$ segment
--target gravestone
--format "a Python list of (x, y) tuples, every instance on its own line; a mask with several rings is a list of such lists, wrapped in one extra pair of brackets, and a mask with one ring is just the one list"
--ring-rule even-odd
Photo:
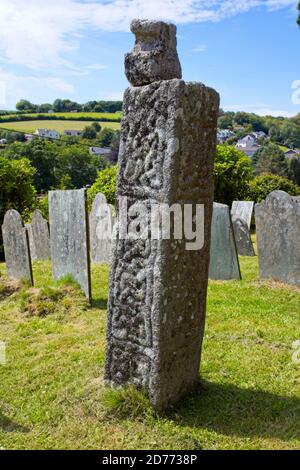
[(49, 226), (47, 220), (43, 218), (42, 214), (39, 210), (35, 210), (33, 216), (31, 224), (26, 226), (28, 233), (31, 251), (31, 260), (46, 260), (51, 257), (50, 248), (50, 239)]
[(255, 206), (255, 210), (260, 277), (263, 279), (272, 279), (294, 285), (300, 286), (300, 204), (292, 197), (282, 191), (274, 191), (268, 195), (265, 201)]
[[(205, 318), (209, 260), (210, 230), (213, 195), (213, 159), (215, 152), (217, 118), (219, 106), (219, 96), (215, 91), (198, 83), (186, 83), (178, 78), (182, 75), (176, 51), (176, 26), (158, 22), (136, 20), (132, 24), (132, 30), (136, 35), (136, 43), (133, 53), (126, 56), (126, 75), (133, 86), (126, 90), (124, 97), (117, 189), (117, 221), (110, 278), (105, 379), (107, 384), (114, 386), (131, 384), (145, 391), (156, 408), (163, 409), (174, 403), (191, 390), (197, 384)], [(131, 212), (135, 212), (140, 204), (149, 211), (156, 204), (169, 204), (203, 204), (205, 217), (204, 230), (204, 245), (199, 251), (186, 249), (186, 239), (154, 240), (149, 237), (151, 229), (141, 231), (145, 238), (134, 239), (124, 236)], [(128, 213), (123, 206), (125, 197), (128, 204)]]
[(245, 220), (236, 216), (232, 217), (232, 221), (237, 250), (239, 255), (252, 257), (255, 256), (255, 253), (249, 229), (247, 224)]
[(3, 243), (4, 247), (5, 259), (8, 275), (11, 278), (19, 280), (28, 280), (32, 286), (33, 284), (33, 279), (28, 237), (26, 229), (23, 224), (20, 214), (15, 210), (10, 210), (5, 213), (4, 220), (2, 227)]
[(213, 208), (213, 213), (211, 233), (211, 241), (210, 260), (209, 277), (213, 280), (241, 280), (241, 275), (237, 250), (232, 223), (228, 206), (223, 204), (214, 203)]
[(89, 301), (91, 300), (90, 262), (89, 253), (89, 241), (88, 218), (86, 200), (86, 192), (84, 188), (80, 190), (50, 191), (49, 195), (50, 237), (53, 279), (58, 279), (71, 274), (81, 287)]
[(90, 225), (90, 239), (91, 261), (94, 263), (105, 263), (109, 264), (111, 260), (112, 237), (114, 222), (114, 218), (112, 212), (111, 206), (108, 204), (104, 195), (99, 192), (94, 199), (91, 212), (89, 217)]
[(25, 227), (27, 232), (29, 244), (30, 250), (31, 261), (33, 261), (37, 260), (37, 258), (34, 241), (33, 240), (33, 235), (32, 228), (31, 224), (25, 224)]
[(243, 219), (246, 223), (248, 227), (249, 232), (250, 231), (252, 218), (254, 209), (254, 202), (252, 201), (233, 201), (232, 205), (231, 214), (232, 218), (236, 218)]

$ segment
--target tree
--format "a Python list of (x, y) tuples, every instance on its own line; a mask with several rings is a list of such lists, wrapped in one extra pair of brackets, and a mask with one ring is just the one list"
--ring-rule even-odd
[(93, 184), (96, 179), (97, 175), (98, 159), (89, 153), (88, 148), (80, 145), (74, 145), (70, 146), (66, 146), (61, 148), (57, 156), (57, 166), (55, 170), (55, 173), (57, 184), (61, 189), (73, 189), (71, 188), (79, 189), (89, 185)]
[(252, 175), (252, 167), (250, 159), (242, 152), (233, 147), (226, 145), (219, 145), (218, 144), (214, 169), (215, 191), (215, 201), (221, 203), (230, 205), (233, 200), (241, 200), (246, 197), (248, 189), (248, 183)]
[(64, 110), (64, 105), (63, 100), (59, 99), (56, 99), (53, 103), (52, 109), (54, 110), (52, 111), (59, 112), (63, 112)]
[(253, 156), (254, 172), (257, 175), (263, 173), (270, 173), (281, 176), (285, 177), (289, 177), (289, 172), (288, 165), (286, 161), (284, 153), (281, 148), (277, 145), (273, 143), (268, 143), (259, 149), (258, 149)]
[(55, 167), (57, 166), (57, 156), (59, 151), (57, 143), (39, 139), (34, 139), (25, 145), (18, 143), (10, 145), (8, 149), (2, 153), (4, 156), (12, 160), (26, 158), (30, 161), (32, 166), (36, 169), (34, 177), (34, 183), (36, 188), (39, 193), (48, 191), (50, 189), (56, 187)]
[(81, 137), (85, 139), (92, 140), (96, 138), (97, 136), (97, 132), (94, 127), (90, 126), (86, 126), (83, 130), (81, 134)]
[(299, 12), (298, 21), (299, 27), (300, 25), (300, 2), (299, 0), (298, 8)]
[(299, 157), (297, 158), (291, 158), (287, 161), (289, 169), (289, 175), (290, 179), (300, 186), (300, 159)]
[(99, 192), (103, 193), (106, 197), (108, 203), (115, 205), (116, 200), (115, 198), (116, 188), (116, 184), (118, 169), (117, 165), (110, 167), (106, 168), (98, 173), (98, 176), (95, 182), (92, 186), (88, 191), (88, 201), (90, 208), (93, 201), (96, 196)]
[[(33, 179), (35, 171), (27, 159), (15, 160), (9, 160), (3, 157), (0, 157), (0, 225), (2, 225), (4, 216), (7, 210), (12, 209), (18, 210), (21, 214), (25, 211), (33, 208), (35, 201), (35, 190), (33, 184)], [(0, 229), (0, 258), (3, 258), (2, 233)]]
[(281, 190), (286, 192), (292, 196), (300, 195), (300, 187), (294, 184), (293, 182), (286, 178), (268, 173), (264, 173), (254, 178), (249, 182), (248, 195), (248, 199), (254, 201), (258, 203), (266, 199), (269, 193), (276, 190)]
[(16, 109), (20, 111), (27, 111), (36, 112), (36, 105), (33, 104), (27, 100), (23, 99), (21, 99), (16, 105)]
[(120, 143), (120, 131), (115, 131), (114, 134), (110, 147), (111, 151), (111, 153), (109, 157), (110, 162), (115, 163), (117, 163), (118, 159)]
[(99, 122), (93, 122), (91, 125), (91, 126), (97, 133), (101, 131), (101, 124), (100, 126)]
[(113, 140), (115, 132), (111, 129), (108, 128), (104, 128), (101, 132), (99, 138), (99, 142), (102, 147), (110, 147), (111, 144)]

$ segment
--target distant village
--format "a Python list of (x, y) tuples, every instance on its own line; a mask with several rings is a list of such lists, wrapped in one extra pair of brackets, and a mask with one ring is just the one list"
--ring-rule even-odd
[[(263, 131), (257, 132), (252, 132), (237, 141), (235, 145), (236, 148), (244, 153), (251, 159), (256, 152), (261, 148), (263, 143), (269, 136)], [(219, 144), (225, 144), (228, 140), (233, 138), (236, 134), (235, 132), (229, 129), (222, 130), (218, 130), (217, 135), (217, 140)], [(298, 158), (300, 155), (300, 150), (294, 149), (286, 149), (284, 152), (286, 158)]]

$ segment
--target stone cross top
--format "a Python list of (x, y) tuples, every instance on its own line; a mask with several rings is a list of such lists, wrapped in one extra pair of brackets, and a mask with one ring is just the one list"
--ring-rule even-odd
[[(210, 247), (210, 231), (213, 197), (213, 159), (215, 154), (217, 119), (219, 107), (219, 96), (215, 91), (199, 83), (187, 83), (181, 80), (181, 69), (176, 50), (176, 27), (161, 22), (133, 20), (131, 28), (137, 38), (133, 51), (125, 57), (126, 75), (132, 86), (125, 91), (123, 103), (123, 116), (120, 140), (119, 169), (117, 188), (117, 222), (110, 275), (105, 376), (106, 383), (113, 386), (132, 385), (145, 391), (156, 408), (163, 409), (174, 403), (191, 390), (198, 381), (202, 340), (204, 331)], [(176, 204), (183, 208), (186, 203), (196, 209), (197, 204), (204, 208), (204, 245), (192, 251), (185, 249), (190, 239), (184, 233), (182, 239), (154, 239), (148, 236), (135, 239), (122, 236), (125, 226), (142, 204), (148, 214), (143, 217), (143, 223), (154, 206), (160, 204), (170, 206)], [(125, 197), (128, 203), (127, 212), (123, 218), (123, 201)], [(143, 233), (149, 236), (149, 227)]]
[(142, 20), (134, 20), (131, 24), (131, 31), (136, 35), (136, 42), (133, 51), (125, 55), (125, 69), (127, 78), (132, 86), (139, 86), (146, 85), (159, 80), (168, 80), (176, 78), (180, 79), (182, 76), (181, 67), (177, 53), (176, 26), (172, 24), (168, 24), (161, 22)]

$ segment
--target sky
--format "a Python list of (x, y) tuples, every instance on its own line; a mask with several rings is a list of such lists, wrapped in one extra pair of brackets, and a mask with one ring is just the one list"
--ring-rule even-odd
[(183, 78), (187, 81), (199, 81), (215, 88), (221, 94), (221, 107), (226, 110), (254, 112), (261, 115), (272, 115), (293, 116), (300, 112), (300, 67), (299, 62), (300, 30), (296, 22), (297, 14), (297, 0), (55, 0), (47, 2), (40, 0), (0, 0), (0, 109), (13, 109), (19, 99), (24, 98), (36, 103), (52, 102), (57, 98), (70, 99), (80, 103), (92, 100), (120, 100), (128, 84), (124, 72), (124, 54), (133, 49), (134, 37), (130, 30), (130, 21), (134, 18), (162, 19), (177, 24), (178, 51), (183, 71)]

